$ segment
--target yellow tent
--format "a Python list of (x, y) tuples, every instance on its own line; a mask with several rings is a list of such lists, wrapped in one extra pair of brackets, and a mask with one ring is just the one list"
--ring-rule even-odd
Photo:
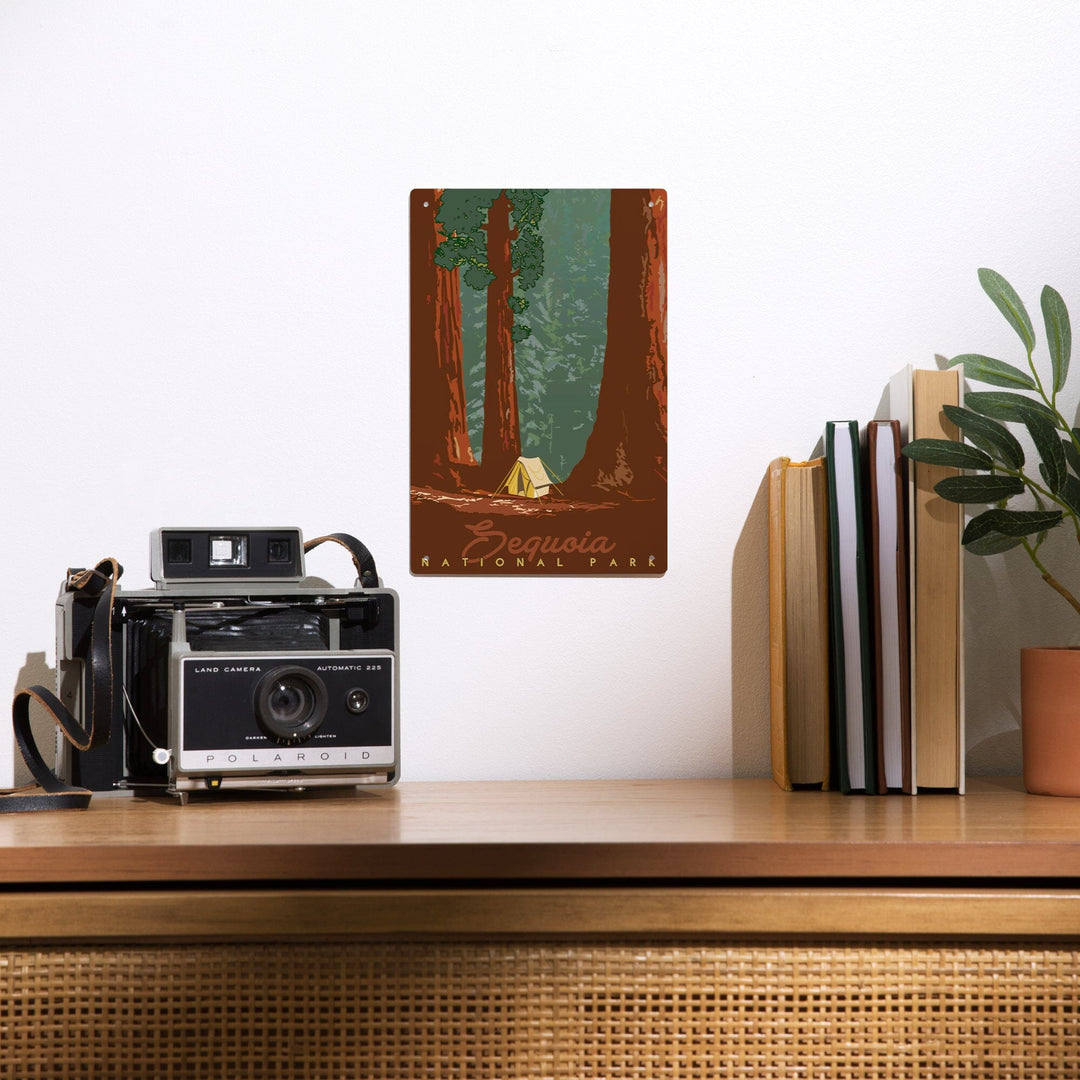
[(540, 498), (549, 494), (551, 487), (562, 494), (556, 484), (554, 476), (539, 457), (528, 458), (519, 456), (494, 494), (507, 493), (511, 495), (528, 498)]

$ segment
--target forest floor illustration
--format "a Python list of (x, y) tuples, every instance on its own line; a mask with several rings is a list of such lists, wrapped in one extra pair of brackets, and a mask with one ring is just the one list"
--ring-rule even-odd
[[(430, 551), (419, 550), (420, 570), (446, 571), (463, 569), (586, 572), (592, 573), (648, 571), (661, 572), (666, 539), (662, 513), (659, 520), (654, 500), (637, 501), (625, 498), (602, 502), (553, 496), (537, 499), (463, 491), (450, 493), (432, 488), (414, 487), (410, 493), (415, 533), (433, 540)], [(436, 538), (460, 537), (451, 548)]]
[(546, 517), (570, 511), (583, 513), (614, 512), (627, 504), (625, 499), (620, 502), (593, 502), (556, 496), (548, 496), (542, 499), (535, 499), (470, 491), (448, 492), (430, 488), (412, 488), (413, 505), (429, 503), (439, 505), (459, 513), (484, 514), (531, 517)]

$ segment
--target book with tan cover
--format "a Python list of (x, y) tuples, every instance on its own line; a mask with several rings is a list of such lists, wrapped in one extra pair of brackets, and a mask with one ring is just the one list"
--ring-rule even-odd
[[(959, 470), (910, 461), (908, 471), (909, 588), (911, 709), (915, 790), (937, 789), (964, 793), (965, 787), (963, 582), (961, 537), (964, 523), (962, 506), (943, 499), (933, 491), (935, 483)], [(904, 368), (890, 383), (891, 402), (904, 427), (904, 442), (920, 438), (960, 439), (958, 429), (944, 416), (942, 405), (963, 403), (962, 367), (944, 370)]]
[(773, 779), (783, 788), (830, 785), (828, 639), (828, 560), (825, 462), (820, 458), (798, 463), (781, 456), (769, 466), (769, 593), (771, 754)]
[[(914, 565), (914, 647), (916, 674), (914, 681), (914, 712), (916, 728), (916, 775), (919, 788), (963, 789), (963, 665), (961, 549), (963, 507), (939, 497), (932, 488), (946, 476), (957, 475), (958, 469), (913, 462)], [(959, 430), (943, 415), (942, 404), (961, 404), (960, 371), (956, 369), (913, 371), (913, 438), (942, 438), (959, 440)]]

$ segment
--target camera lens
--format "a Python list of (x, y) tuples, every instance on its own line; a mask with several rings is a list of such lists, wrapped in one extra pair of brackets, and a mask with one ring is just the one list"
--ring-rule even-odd
[(280, 742), (293, 743), (304, 741), (316, 732), (324, 720), (327, 709), (327, 693), (325, 685), (320, 678), (308, 669), (298, 666), (284, 666), (271, 671), (264, 676), (256, 688), (254, 702), (256, 720), (266, 735)]

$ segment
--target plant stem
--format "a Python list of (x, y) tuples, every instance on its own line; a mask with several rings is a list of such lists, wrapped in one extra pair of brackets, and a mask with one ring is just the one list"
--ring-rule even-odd
[(1029, 368), (1035, 380), (1037, 391), (1047, 405), (1053, 408), (1053, 404), (1050, 398), (1047, 397), (1038, 371), (1033, 359), (1033, 348), (1027, 348), (1027, 360)]
[(1023, 545), (1033, 563), (1039, 571), (1044, 581), (1060, 595), (1080, 614), (1080, 601), (1047, 570), (1036, 554), (1036, 550), (1025, 538)]
[(1080, 602), (1062, 585), (1048, 572), (1043, 572), (1042, 576), (1044, 580), (1048, 584), (1055, 590), (1080, 614)]

